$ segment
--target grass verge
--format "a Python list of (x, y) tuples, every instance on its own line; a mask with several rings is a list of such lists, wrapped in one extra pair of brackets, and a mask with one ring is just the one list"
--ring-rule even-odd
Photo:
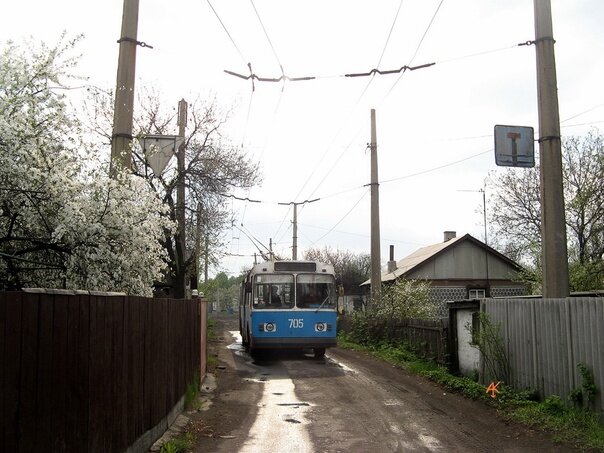
[(582, 448), (604, 451), (604, 427), (596, 413), (585, 409), (566, 406), (558, 396), (552, 396), (541, 402), (537, 401), (536, 393), (529, 390), (519, 391), (503, 385), (497, 388), (499, 392), (493, 399), (487, 391), (486, 387), (467, 377), (453, 376), (447, 369), (432, 362), (418, 358), (405, 344), (379, 343), (375, 344), (367, 343), (361, 344), (343, 333), (338, 333), (338, 346), (349, 349), (366, 352), (391, 364), (432, 380), (452, 392), (460, 393), (469, 398), (482, 401), (496, 408), (504, 418), (516, 421), (531, 427), (546, 430), (552, 433), (554, 441), (572, 443)]
[(192, 433), (185, 433), (185, 434), (170, 440), (163, 445), (161, 449), (161, 453), (183, 453), (189, 451), (193, 447), (194, 439)]
[(216, 321), (213, 317), (208, 317), (207, 322), (207, 337), (209, 340), (216, 339)]

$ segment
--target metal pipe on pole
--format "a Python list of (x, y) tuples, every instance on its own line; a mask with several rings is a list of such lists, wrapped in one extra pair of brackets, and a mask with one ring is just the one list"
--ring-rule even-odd
[(370, 144), (371, 158), (371, 255), (371, 294), (368, 308), (374, 307), (380, 303), (381, 297), (381, 260), (380, 237), (379, 208), (379, 193), (376, 132), (376, 118), (375, 109), (371, 109), (371, 140)]
[(541, 226), (543, 257), (543, 298), (560, 298), (569, 296), (569, 283), (568, 260), (563, 181), (559, 113), (552, 19), (550, 0), (534, 0), (535, 24), (535, 39), (537, 70), (539, 127), (541, 214)]
[(136, 59), (139, 0), (124, 0), (122, 22), (121, 36), (119, 40), (119, 53), (115, 97), (113, 131), (111, 145), (111, 173), (120, 168), (131, 169), (131, 152), (135, 75)]

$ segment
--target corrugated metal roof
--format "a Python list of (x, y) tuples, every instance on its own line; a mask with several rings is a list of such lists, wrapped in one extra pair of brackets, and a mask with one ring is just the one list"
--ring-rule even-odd
[[(451, 239), (448, 241), (426, 246), (417, 250), (411, 254), (397, 262), (397, 268), (394, 272), (381, 274), (381, 281), (384, 282), (392, 281), (396, 279), (438, 253), (467, 236), (467, 235)], [(371, 283), (370, 279), (361, 284), (360, 287)]]
[[(472, 236), (468, 234), (450, 239), (450, 240), (427, 246), (419, 249), (401, 260), (397, 261), (397, 269), (392, 273), (382, 272), (381, 277), (381, 282), (387, 282), (392, 281), (402, 276), (439, 254), (462, 241), (467, 240), (471, 241), (480, 246), (485, 248), (494, 255), (516, 267), (521, 268), (518, 264), (508, 258)], [(371, 283), (370, 278), (359, 286), (369, 285)]]

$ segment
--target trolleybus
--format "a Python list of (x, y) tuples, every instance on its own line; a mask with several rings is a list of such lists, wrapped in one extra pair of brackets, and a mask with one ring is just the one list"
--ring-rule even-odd
[(333, 266), (313, 261), (268, 261), (256, 265), (248, 272), (240, 287), (239, 324), (243, 344), (251, 354), (260, 349), (290, 348), (299, 349), (313, 348), (316, 358), (324, 357), (326, 348), (336, 346), (336, 318), (337, 300), (336, 285)]

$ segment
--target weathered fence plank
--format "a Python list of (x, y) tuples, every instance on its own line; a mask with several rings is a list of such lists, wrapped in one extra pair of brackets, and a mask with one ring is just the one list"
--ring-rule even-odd
[(166, 417), (183, 395), (187, 386), (199, 371), (201, 319), (196, 300), (157, 300), (137, 297), (93, 295), (88, 293), (38, 292), (0, 292), (0, 443), (2, 451), (99, 452), (122, 452)]
[[(418, 355), (424, 358), (428, 358), (442, 364), (446, 364), (448, 360), (447, 331), (447, 326), (445, 321), (441, 320), (424, 320), (408, 319), (383, 321), (369, 318), (367, 327), (369, 335), (373, 340), (378, 341), (385, 340), (390, 341), (407, 343), (410, 348)], [(350, 317), (341, 317), (338, 322), (338, 329), (346, 332), (350, 332), (352, 328)]]
[(35, 416), (37, 403), (36, 399), (37, 395), (36, 374), (37, 350), (38, 332), (36, 328), (38, 313), (38, 297), (35, 295), (26, 295), (22, 298), (21, 305), (22, 322), (21, 337), (21, 359), (19, 392), (20, 390), (20, 406), (19, 408), (20, 418), (18, 438), (20, 451), (34, 451), (34, 440), (27, 435), (32, 429), (35, 429)]

